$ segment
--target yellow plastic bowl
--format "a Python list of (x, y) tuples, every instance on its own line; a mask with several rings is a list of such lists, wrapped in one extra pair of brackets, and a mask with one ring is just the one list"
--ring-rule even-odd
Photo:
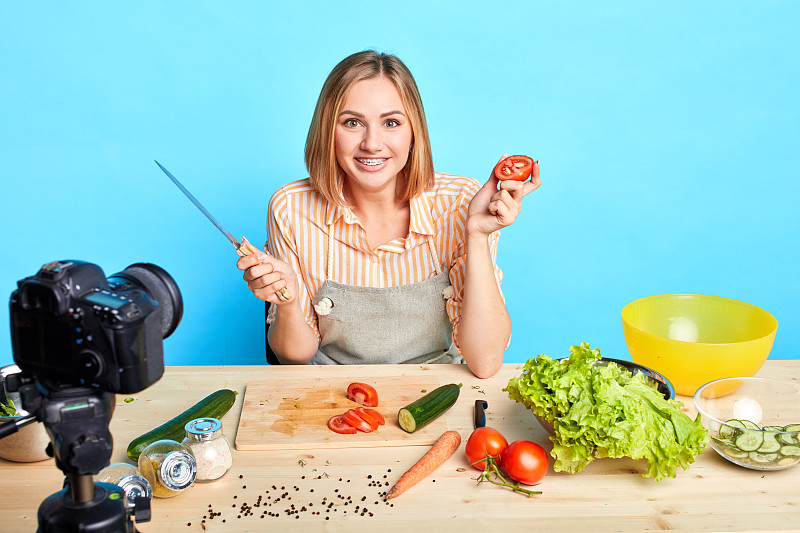
[(778, 325), (774, 316), (759, 307), (743, 302), (722, 297), (694, 294), (665, 294), (641, 298), (626, 305), (621, 311), (624, 337), (633, 360), (662, 374), (671, 381), (677, 394), (691, 396), (704, 384), (717, 379), (740, 376), (747, 377), (755, 375), (767, 359), (773, 344)]

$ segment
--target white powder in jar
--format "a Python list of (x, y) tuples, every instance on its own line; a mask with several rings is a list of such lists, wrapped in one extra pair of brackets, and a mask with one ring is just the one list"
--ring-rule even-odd
[(226, 473), (232, 465), (232, 456), (230, 448), (224, 436), (220, 436), (211, 440), (189, 441), (188, 444), (195, 458), (197, 465), (197, 475), (196, 479), (199, 481), (209, 481), (218, 479)]

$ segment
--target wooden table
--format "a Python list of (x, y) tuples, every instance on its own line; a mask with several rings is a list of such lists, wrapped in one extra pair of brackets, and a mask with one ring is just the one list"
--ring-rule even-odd
[[(677, 478), (657, 482), (641, 477), (642, 463), (626, 459), (598, 459), (577, 475), (550, 472), (538, 488), (543, 494), (530, 498), (501, 487), (476, 482), (477, 472), (469, 467), (463, 454), (463, 443), (472, 431), (474, 400), (488, 401), (487, 424), (501, 431), (510, 440), (529, 439), (551, 448), (547, 436), (527, 409), (509, 399), (502, 389), (511, 377), (519, 375), (522, 364), (505, 364), (497, 376), (483, 381), (471, 375), (464, 365), (419, 366), (419, 373), (436, 373), (442, 383), (463, 382), (462, 392), (448, 423), (463, 436), (462, 448), (430, 477), (388, 504), (379, 496), (428, 449), (420, 446), (278, 451), (234, 451), (234, 467), (221, 479), (211, 483), (197, 483), (176, 498), (152, 500), (152, 521), (136, 525), (143, 532), (299, 530), (304, 531), (433, 531), (639, 531), (650, 530), (717, 531), (797, 531), (800, 527), (800, 467), (776, 472), (759, 472), (738, 467), (721, 458), (709, 446), (688, 471), (679, 471)], [(168, 367), (162, 379), (127, 403), (121, 394), (110, 427), (115, 440), (112, 462), (126, 461), (126, 444), (134, 437), (167, 420), (215, 389), (228, 388), (240, 392), (236, 404), (222, 420), (228, 440), (233, 444), (247, 382), (275, 377), (305, 379), (308, 375), (346, 377), (369, 376), (369, 367), (325, 366), (224, 366), (220, 367)], [(34, 531), (39, 502), (62, 487), (63, 477), (52, 459), (40, 463), (20, 464), (0, 460), (0, 531)], [(800, 382), (800, 361), (768, 361), (758, 375)], [(680, 398), (694, 416), (691, 398)]]

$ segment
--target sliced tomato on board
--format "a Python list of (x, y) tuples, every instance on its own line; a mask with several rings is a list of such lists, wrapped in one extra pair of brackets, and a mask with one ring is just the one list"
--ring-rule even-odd
[(372, 417), (377, 421), (379, 425), (385, 425), (385, 419), (381, 413), (374, 409), (368, 408), (360, 407), (356, 408), (357, 412), (363, 412)]
[(513, 155), (507, 157), (499, 162), (494, 169), (494, 174), (497, 179), (501, 180), (506, 180), (525, 181), (532, 173), (534, 163), (532, 158), (522, 155)]
[(336, 415), (331, 418), (328, 422), (328, 427), (336, 433), (343, 434), (353, 434), (357, 433), (356, 428), (347, 423), (344, 419), (342, 415)]
[(371, 425), (376, 429), (381, 425), (385, 425), (385, 419), (377, 410), (361, 407), (356, 408), (356, 412)]
[(365, 383), (355, 382), (354, 383), (350, 383), (347, 389), (347, 398), (360, 404), (367, 407), (375, 407), (379, 404), (378, 394), (374, 387)]
[(344, 421), (348, 424), (360, 431), (367, 433), (374, 431), (377, 427), (377, 425), (374, 429), (370, 422), (361, 417), (355, 410), (351, 409), (341, 415)]

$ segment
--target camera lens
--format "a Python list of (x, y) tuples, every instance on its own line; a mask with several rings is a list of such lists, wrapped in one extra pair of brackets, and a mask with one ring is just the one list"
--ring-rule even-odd
[(183, 304), (180, 291), (174, 279), (164, 270), (156, 265), (148, 263), (135, 263), (109, 278), (122, 278), (140, 286), (157, 301), (162, 310), (162, 334), (164, 339), (173, 333), (181, 320), (183, 309)]

